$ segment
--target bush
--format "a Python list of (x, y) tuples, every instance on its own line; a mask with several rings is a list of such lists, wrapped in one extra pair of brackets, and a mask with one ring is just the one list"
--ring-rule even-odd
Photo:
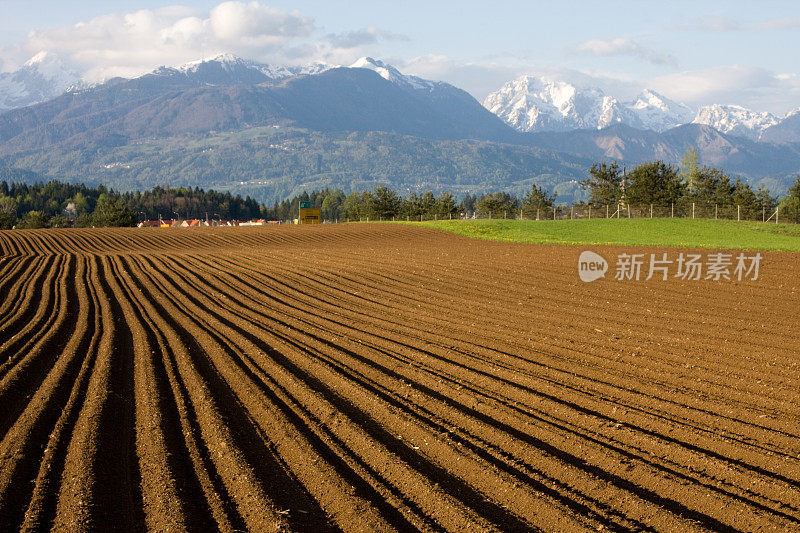
[(113, 199), (109, 196), (105, 194), (101, 194), (94, 212), (91, 218), (93, 226), (120, 227), (130, 227), (135, 225), (136, 221), (136, 215), (124, 201), (120, 199)]
[(24, 215), (17, 226), (20, 229), (36, 229), (48, 227), (48, 219), (42, 211), (30, 211)]
[(5, 229), (12, 229), (18, 221), (15, 216), (11, 214), (0, 211), (0, 230)]

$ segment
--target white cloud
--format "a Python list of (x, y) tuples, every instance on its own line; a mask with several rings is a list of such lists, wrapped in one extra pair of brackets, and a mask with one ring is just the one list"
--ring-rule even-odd
[(589, 40), (577, 46), (577, 51), (588, 53), (599, 56), (632, 56), (649, 62), (655, 64), (666, 64), (673, 65), (677, 63), (672, 56), (660, 53), (635, 41), (625, 38), (617, 38), (612, 40)]
[(359, 30), (335, 34), (326, 35), (326, 39), (334, 48), (351, 49), (378, 43), (380, 40), (391, 41), (408, 41), (409, 37), (402, 35), (389, 32), (380, 29), (373, 25), (370, 25)]
[(429, 79), (445, 81), (465, 90), (481, 102), (489, 94), (497, 90), (504, 84), (523, 75), (541, 76), (566, 81), (579, 87), (598, 87), (610, 94), (624, 98), (631, 98), (643, 88), (635, 81), (582, 72), (557, 66), (536, 65), (531, 63), (510, 61), (462, 62), (443, 55), (425, 55), (407, 61), (395, 60), (395, 65), (404, 72)]
[(681, 72), (658, 77), (648, 82), (651, 87), (669, 97), (695, 106), (715, 103), (726, 104), (738, 104), (759, 111), (770, 111), (774, 113), (781, 114), (797, 107), (800, 97), (800, 80), (796, 74), (774, 73), (760, 67), (732, 65)]
[(206, 11), (182, 6), (105, 15), (73, 25), (42, 31), (31, 31), (23, 41), (16, 45), (0, 49), (1, 72), (15, 70), (36, 54), (42, 51), (58, 56), (65, 64), (82, 73), (88, 81), (98, 81), (115, 76), (132, 77), (148, 72), (161, 65), (173, 66), (224, 52), (263, 62), (285, 65), (322, 61), (334, 64), (349, 64), (364, 55), (376, 55), (377, 44), (390, 41), (407, 41), (408, 37), (383, 30), (373, 25), (347, 32), (322, 35), (322, 29), (316, 26), (313, 18), (300, 12), (279, 9), (256, 2), (226, 1)]
[(118, 14), (105, 15), (77, 24), (44, 31), (31, 31), (20, 44), (0, 49), (5, 71), (17, 67), (41, 50), (58, 54), (62, 59), (84, 73), (90, 81), (116, 76), (133, 76), (150, 70), (159, 65), (174, 65), (215, 53), (228, 52), (255, 59), (283, 59), (282, 52), (290, 52), (303, 40), (311, 36), (316, 28), (312, 18), (297, 11), (287, 11), (267, 6), (254, 2), (224, 2), (207, 11), (180, 6)]

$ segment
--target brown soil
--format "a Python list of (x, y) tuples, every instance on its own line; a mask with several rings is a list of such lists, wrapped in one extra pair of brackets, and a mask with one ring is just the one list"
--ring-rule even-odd
[[(28, 529), (329, 531), (714, 530), (719, 531), (800, 530), (800, 254), (766, 252), (758, 281), (579, 281), (576, 270), (581, 247), (506, 244), (472, 240), (428, 229), (387, 223), (302, 227), (5, 231), (0, 241), (0, 530)], [(631, 248), (591, 247), (608, 258)]]

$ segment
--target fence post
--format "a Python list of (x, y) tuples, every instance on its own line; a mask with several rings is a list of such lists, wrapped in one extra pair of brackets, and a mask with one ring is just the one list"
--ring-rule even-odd
[(571, 219), (574, 219), (574, 206), (575, 205), (571, 206)]
[(588, 219), (591, 220), (591, 205), (589, 205), (588, 210)]
[(776, 209), (776, 225), (778, 224), (779, 210), (779, 206), (777, 206)]
[[(740, 207), (741, 206), (737, 205), (737, 222), (740, 221)], [(716, 215), (715, 218), (716, 220)]]
[(694, 220), (695, 216), (695, 204), (693, 201), (692, 206), (692, 217)]
[(609, 218), (609, 206), (607, 203), (606, 210), (606, 218)]
[(651, 202), (650, 207), (650, 219), (654, 218), (653, 217), (653, 205)]
[(537, 208), (536, 221), (540, 220), (540, 212), (539, 208)]
[(504, 210), (504, 219), (507, 219), (507, 210)]
[(553, 220), (556, 220), (556, 207), (554, 207), (553, 210)]
[(449, 213), (449, 219), (452, 220), (452, 213), (453, 212)]
[[(718, 206), (715, 202), (715, 220), (717, 220), (718, 216)], [(737, 207), (737, 219), (738, 217), (738, 205)]]
[(671, 218), (674, 218), (674, 203), (671, 203)]

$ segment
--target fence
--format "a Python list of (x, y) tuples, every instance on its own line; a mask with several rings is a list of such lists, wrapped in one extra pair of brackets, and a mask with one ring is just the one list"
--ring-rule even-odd
[(512, 207), (490, 211), (470, 213), (459, 212), (453, 213), (433, 213), (409, 215), (399, 214), (393, 216), (355, 217), (343, 216), (334, 220), (323, 220), (323, 223), (360, 221), (416, 221), (453, 220), (470, 218), (491, 219), (548, 220), (611, 218), (677, 218), (720, 219), (744, 221), (757, 221), (775, 223), (800, 223), (800, 208), (775, 208), (683, 202), (666, 205), (651, 204), (643, 205), (619, 205), (615, 204), (596, 206), (591, 206), (583, 204), (565, 205), (537, 209), (528, 207)]
[(613, 205), (591, 206), (581, 204), (569, 206), (565, 205), (537, 209), (525, 208), (506, 209), (501, 211), (478, 213), (472, 218), (495, 218), (529, 220), (554, 220), (604, 218), (677, 218), (720, 219), (744, 221), (755, 221), (779, 223), (800, 223), (800, 211), (796, 209), (788, 209), (731, 205), (688, 203), (679, 204), (659, 205), (654, 204), (642, 205)]

